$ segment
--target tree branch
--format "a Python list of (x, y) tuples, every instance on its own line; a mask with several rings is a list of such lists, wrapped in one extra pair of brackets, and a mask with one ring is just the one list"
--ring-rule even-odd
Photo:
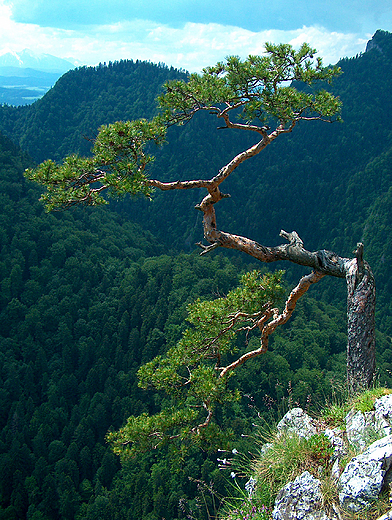
[(209, 407), (209, 403), (203, 402), (203, 407), (207, 412), (207, 416), (204, 422), (199, 424), (191, 429), (189, 433), (195, 433), (199, 434), (200, 433), (200, 429), (205, 428), (209, 425), (213, 416), (213, 412), (211, 408)]
[(210, 246), (204, 246), (206, 252), (219, 246), (230, 249), (234, 249), (245, 253), (265, 263), (269, 263), (277, 261), (290, 261), (297, 264), (309, 267), (315, 270), (334, 277), (345, 278), (350, 259), (340, 257), (333, 252), (325, 250), (321, 250), (313, 252), (306, 250), (303, 246), (303, 242), (295, 231), (288, 233), (282, 230), (279, 235), (287, 239), (290, 243), (272, 247), (262, 245), (257, 242), (245, 237), (231, 234), (217, 230), (214, 225), (215, 221), (215, 212), (213, 206), (209, 205), (205, 210), (204, 215), (204, 234), (206, 239), (213, 244)]
[[(228, 373), (249, 360), (266, 352), (268, 347), (269, 336), (275, 331), (277, 327), (286, 323), (290, 318), (296, 306), (297, 301), (304, 295), (312, 284), (317, 282), (326, 275), (318, 271), (314, 271), (310, 274), (302, 277), (297, 285), (291, 292), (285, 304), (284, 310), (279, 315), (277, 309), (271, 309), (267, 310), (259, 323), (259, 327), (261, 331), (261, 336), (260, 340), (261, 344), (260, 348), (254, 350), (246, 353), (241, 356), (229, 365), (221, 369), (220, 378), (225, 377)], [(272, 321), (265, 323), (272, 316)]]

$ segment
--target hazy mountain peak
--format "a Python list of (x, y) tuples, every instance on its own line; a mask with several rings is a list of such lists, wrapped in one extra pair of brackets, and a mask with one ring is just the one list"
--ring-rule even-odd
[(17, 52), (7, 49), (5, 49), (0, 56), (0, 67), (7, 67), (30, 68), (37, 70), (63, 73), (75, 67), (74, 62), (59, 58), (49, 54), (39, 54), (27, 49)]

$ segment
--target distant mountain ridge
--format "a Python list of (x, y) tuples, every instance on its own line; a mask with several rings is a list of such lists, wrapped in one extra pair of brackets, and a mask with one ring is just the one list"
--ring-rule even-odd
[(28, 68), (43, 71), (62, 74), (76, 66), (75, 60), (67, 60), (48, 54), (39, 54), (25, 48), (24, 50), (19, 52), (9, 51), (0, 55), (0, 72), (3, 76), (3, 67), (12, 67), (18, 69), (24, 69)]
[(9, 51), (0, 55), (0, 103), (14, 106), (30, 104), (43, 96), (56, 82), (65, 72), (75, 67), (76, 61), (74, 60), (70, 61), (47, 54), (37, 54), (28, 49), (19, 52)]
[[(156, 97), (161, 90), (163, 83), (169, 79), (186, 78), (185, 74), (175, 69), (140, 61), (123, 60), (117, 63), (92, 67), (82, 67), (69, 71), (58, 80), (55, 86), (39, 102), (29, 106), (21, 107), (17, 110), (13, 107), (3, 107), (3, 111), (0, 110), (0, 126), (14, 141), (31, 154), (34, 148), (33, 158), (38, 161), (48, 158), (59, 159), (71, 152), (88, 153), (91, 143), (84, 138), (93, 136), (101, 124), (118, 119), (133, 119), (139, 117), (151, 117), (156, 109)], [(51, 138), (48, 142), (48, 148), (44, 144), (44, 136), (48, 128), (53, 129), (59, 138), (55, 145)], [(38, 133), (30, 133), (30, 128)], [(39, 128), (34, 128), (37, 123)], [(26, 138), (26, 144), (22, 143)]]

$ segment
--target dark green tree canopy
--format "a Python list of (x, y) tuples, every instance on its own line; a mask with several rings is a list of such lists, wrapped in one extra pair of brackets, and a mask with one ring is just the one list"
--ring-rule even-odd
[[(280, 284), (281, 271), (271, 274), (262, 275), (256, 270), (242, 276), (238, 287), (232, 290), (224, 297), (219, 297), (213, 300), (197, 300), (188, 306), (188, 326), (179, 342), (163, 356), (157, 356), (138, 370), (139, 386), (165, 392), (169, 398), (170, 406), (153, 416), (144, 415), (129, 418), (126, 426), (118, 432), (108, 434), (107, 438), (113, 445), (116, 452), (121, 455), (134, 455), (142, 451), (160, 446), (169, 440), (182, 442), (190, 436), (215, 444), (223, 439), (215, 427), (206, 434), (203, 430), (210, 425), (215, 409), (218, 405), (239, 399), (238, 391), (228, 388), (227, 383), (235, 368), (250, 358), (258, 356), (266, 350), (269, 335), (283, 318), (273, 306), (282, 295), (283, 290)], [(255, 330), (261, 331), (262, 340), (259, 348), (248, 348), (238, 356), (239, 347), (238, 336), (242, 333), (246, 338), (247, 345)], [(274, 327), (268, 320), (272, 315), (275, 319)], [(211, 436), (216, 437), (213, 442)]]

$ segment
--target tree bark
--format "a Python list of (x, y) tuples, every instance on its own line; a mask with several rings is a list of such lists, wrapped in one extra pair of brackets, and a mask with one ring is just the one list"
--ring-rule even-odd
[(346, 274), (348, 292), (347, 301), (348, 338), (347, 349), (347, 377), (350, 389), (354, 392), (370, 386), (374, 382), (375, 368), (375, 284), (374, 277), (369, 265), (362, 259), (363, 249), (362, 243), (357, 245), (356, 258), (349, 263)]

